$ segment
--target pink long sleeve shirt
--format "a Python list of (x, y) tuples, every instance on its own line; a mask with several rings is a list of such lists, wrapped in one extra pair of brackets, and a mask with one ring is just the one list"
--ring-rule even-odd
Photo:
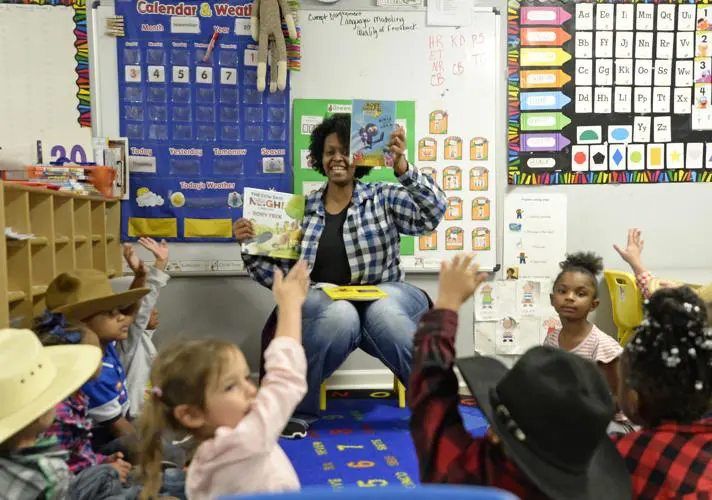
[(189, 500), (211, 500), (222, 495), (299, 490), (300, 483), (292, 464), (278, 443), (279, 436), (296, 407), (306, 393), (306, 358), (302, 345), (289, 337), (278, 337), (273, 340), (265, 352), (265, 375), (250, 411), (235, 428), (219, 427), (214, 437), (199, 446), (191, 463), (187, 475), (186, 493)]

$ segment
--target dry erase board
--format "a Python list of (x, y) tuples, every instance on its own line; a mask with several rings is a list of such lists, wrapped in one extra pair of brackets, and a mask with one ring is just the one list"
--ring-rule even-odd
[(299, 15), (302, 28), (302, 64), (300, 72), (292, 74), (292, 98), (341, 100), (357, 98), (415, 101), (415, 129), (407, 132), (415, 138), (415, 166), (438, 182), (449, 197), (446, 217), (434, 233), (416, 238), (414, 255), (402, 258), (407, 270), (438, 269), (440, 261), (460, 251), (476, 251), (484, 268), (496, 267), (496, 171), (498, 142), (504, 138), (504, 128), (499, 128), (499, 92), (504, 86), (503, 72), (499, 64), (499, 16), (489, 8), (474, 12), (472, 25), (459, 27), (432, 27), (427, 25), (425, 11), (403, 10), (302, 10)]

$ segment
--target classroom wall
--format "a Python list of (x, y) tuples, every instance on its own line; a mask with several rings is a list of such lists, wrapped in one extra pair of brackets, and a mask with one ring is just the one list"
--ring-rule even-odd
[[(637, 225), (644, 230), (646, 243), (645, 260), (651, 270), (663, 276), (694, 282), (712, 282), (712, 260), (709, 256), (712, 243), (704, 218), (707, 213), (712, 186), (699, 184), (674, 185), (574, 186), (564, 186), (517, 188), (513, 191), (534, 191), (545, 193), (564, 193), (568, 195), (568, 251), (591, 250), (603, 255), (606, 267), (623, 268), (622, 264), (612, 248), (614, 241), (624, 245), (627, 227)], [(177, 277), (172, 280), (162, 294), (158, 307), (162, 322), (155, 341), (160, 345), (177, 338), (210, 336), (228, 339), (241, 346), (253, 371), (258, 365), (261, 327), (274, 306), (270, 292), (245, 277), (207, 277), (195, 278)], [(336, 385), (363, 386), (390, 385), (390, 376), (381, 363), (360, 352), (351, 356), (332, 380)], [(474, 352), (473, 307), (471, 303), (462, 308), (457, 344), (458, 354), (467, 355)], [(592, 318), (604, 331), (615, 333), (608, 292), (601, 285), (601, 305)], [(435, 297), (437, 286), (436, 275), (410, 274), (409, 280)], [(374, 2), (367, 0), (340, 0), (331, 8), (344, 9), (372, 8)], [(502, 33), (506, 33), (506, 1), (500, 0), (478, 4), (496, 6), (501, 12)], [(506, 186), (506, 168), (504, 162), (499, 166), (499, 186)], [(506, 158), (505, 130), (499, 144), (499, 158)], [(506, 117), (506, 93), (502, 92), (501, 113)], [(315, 5), (326, 8), (314, 0), (303, 0), (304, 6)], [(504, 65), (506, 48), (503, 44), (501, 55)]]

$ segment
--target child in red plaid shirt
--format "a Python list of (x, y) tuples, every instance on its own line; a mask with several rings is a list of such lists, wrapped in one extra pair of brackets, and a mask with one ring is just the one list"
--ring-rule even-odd
[(709, 327), (705, 304), (694, 291), (687, 287), (660, 288), (646, 301), (645, 318), (625, 347), (620, 366), (619, 402), (626, 415), (643, 430), (617, 438), (617, 448), (626, 461), (632, 476), (634, 497), (641, 499), (684, 498), (710, 498), (712, 494), (712, 419), (705, 417), (712, 394), (712, 331)]
[[(443, 262), (440, 274), (439, 296), (434, 309), (423, 316), (416, 331), (412, 374), (408, 394), (412, 415), (410, 425), (419, 464), (421, 483), (472, 484), (502, 488), (524, 499), (584, 500), (631, 500), (630, 478), (624, 462), (606, 433), (607, 425), (614, 413), (614, 406), (607, 383), (594, 363), (579, 356), (551, 347), (537, 347), (528, 351), (509, 371), (496, 359), (481, 356), (455, 360), (455, 336), (460, 306), (469, 299), (485, 277), (472, 263), (472, 257), (457, 257), (451, 263)], [(465, 428), (458, 410), (459, 398), (455, 362), (479, 407), (492, 426), (485, 438), (474, 438)]]

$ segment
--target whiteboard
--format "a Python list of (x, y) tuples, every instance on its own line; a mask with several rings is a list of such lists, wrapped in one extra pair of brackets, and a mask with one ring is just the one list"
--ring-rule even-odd
[(44, 163), (63, 156), (80, 161), (92, 161), (91, 129), (80, 125), (78, 74), (78, 61), (86, 58), (75, 47), (75, 10), (70, 6), (49, 6), (0, 4), (0, 92), (0, 169), (20, 168), (37, 162), (37, 140), (42, 141)]
[[(491, 7), (475, 10), (472, 25), (460, 27), (427, 27), (425, 10), (372, 10), (304, 9), (299, 13), (302, 32), (302, 70), (292, 74), (291, 95), (293, 99), (351, 99), (355, 98), (412, 101), (416, 103), (416, 131), (406, 131), (416, 136), (416, 168), (433, 168), (437, 181), (446, 190), (450, 203), (444, 220), (433, 237), (416, 238), (415, 256), (402, 258), (408, 271), (439, 269), (440, 260), (460, 251), (477, 251), (479, 262), (484, 269), (494, 269), (497, 264), (496, 166), (499, 145), (505, 136), (498, 113), (504, 72), (499, 67), (500, 42), (499, 35), (499, 16)], [(469, 144), (475, 138), (487, 138), (487, 158), (482, 160), (482, 150), (477, 150), (479, 157), (475, 161)], [(431, 112), (447, 111), (446, 132), (431, 123)], [(433, 141), (437, 148), (434, 161), (423, 160), (428, 157), (420, 141)], [(461, 138), (461, 152), (451, 154), (456, 148), (450, 138)], [(486, 185), (480, 183), (482, 168), (488, 169)], [(446, 167), (454, 175), (446, 177), (454, 184), (444, 185)], [(486, 200), (489, 204), (486, 213), (481, 205)], [(470, 177), (471, 172), (477, 172), (476, 180)], [(459, 170), (459, 185), (456, 174)]]
[[(489, 7), (475, 10), (472, 25), (467, 27), (426, 27), (426, 13), (422, 10), (371, 10), (327, 11), (336, 14), (335, 19), (358, 16), (362, 19), (372, 19), (383, 31), (378, 38), (358, 35), (352, 24), (321, 20), (316, 16), (328, 12), (305, 3), (298, 16), (302, 31), (302, 71), (291, 73), (291, 98), (368, 98), (416, 101), (416, 113), (451, 107), (449, 129), (460, 131), (464, 142), (476, 135), (489, 139), (487, 166), (490, 170), (488, 191), (482, 194), (490, 199), (489, 221), (477, 225), (489, 229), (490, 252), (478, 252), (483, 269), (496, 267), (497, 220), (496, 199), (496, 180), (503, 177), (495, 173), (505, 137), (505, 117), (501, 115), (505, 84), (505, 73), (500, 60), (503, 43), (500, 37), (500, 17)], [(89, 18), (91, 43), (95, 50), (90, 63), (97, 87), (93, 95), (95, 136), (119, 136), (116, 49), (116, 41), (90, 25), (103, 26), (107, 17), (114, 15), (114, 5), (102, 3)], [(171, 244), (174, 274), (243, 274), (238, 245), (226, 243)], [(408, 272), (433, 272), (443, 254), (432, 253), (430, 258), (404, 260)], [(436, 43), (438, 38), (443, 46), (439, 55), (444, 73), (436, 86), (430, 83), (433, 77), (430, 42)], [(463, 146), (464, 160), (433, 164), (440, 169), (452, 165), (460, 166), (465, 181), (473, 162), (469, 161), (469, 143)], [(438, 236), (438, 248), (445, 248), (445, 229), (463, 224), (458, 221), (443, 221)], [(428, 120), (416, 120), (416, 138), (427, 136)], [(470, 235), (463, 249), (471, 251), (471, 224), (463, 230)], [(427, 166), (418, 161), (416, 156), (416, 167)], [(439, 170), (438, 181), (443, 178)]]

